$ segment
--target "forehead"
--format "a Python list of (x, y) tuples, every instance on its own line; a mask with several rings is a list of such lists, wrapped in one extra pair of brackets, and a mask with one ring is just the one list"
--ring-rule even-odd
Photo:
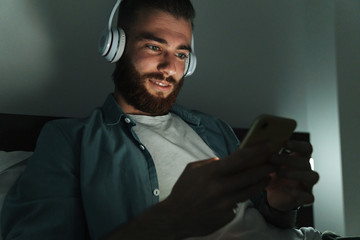
[(135, 35), (142, 33), (147, 32), (154, 34), (160, 37), (174, 37), (183, 39), (188, 43), (192, 42), (191, 41), (192, 32), (191, 21), (183, 18), (177, 18), (170, 14), (164, 11), (151, 9), (152, 10), (140, 10), (138, 13), (138, 18), (132, 26), (131, 32)]

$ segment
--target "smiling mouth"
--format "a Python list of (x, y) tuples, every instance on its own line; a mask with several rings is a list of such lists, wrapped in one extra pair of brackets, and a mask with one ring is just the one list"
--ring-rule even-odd
[(159, 81), (151, 79), (149, 81), (156, 86), (160, 87), (161, 89), (165, 88), (163, 89), (167, 89), (171, 87), (171, 84), (167, 81)]

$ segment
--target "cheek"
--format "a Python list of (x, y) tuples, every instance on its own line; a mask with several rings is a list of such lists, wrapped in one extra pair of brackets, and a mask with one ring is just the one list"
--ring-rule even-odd
[(152, 72), (156, 71), (157, 65), (155, 60), (153, 57), (143, 56), (136, 56), (133, 60), (133, 62), (135, 69), (141, 73), (145, 73)]
[(185, 69), (185, 64), (187, 63), (183, 62), (181, 62), (177, 64), (177, 70), (178, 68), (177, 73), (178, 76), (179, 74), (180, 78), (183, 77)]
[[(146, 73), (157, 72), (158, 68), (161, 63), (161, 59), (160, 59), (156, 56), (150, 56), (146, 54), (140, 54), (134, 56), (132, 61), (136, 70), (142, 75), (142, 74)], [(173, 77), (177, 79), (182, 79), (185, 69), (185, 62), (178, 61), (174, 62), (174, 63), (176, 67), (176, 76)]]

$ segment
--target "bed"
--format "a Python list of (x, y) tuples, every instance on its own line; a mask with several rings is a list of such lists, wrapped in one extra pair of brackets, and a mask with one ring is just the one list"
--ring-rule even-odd
[[(2, 198), (5, 196), (6, 192), (10, 186), (15, 180), (18, 175), (23, 171), (26, 166), (26, 159), (32, 152), (35, 148), (37, 139), (44, 124), (49, 121), (61, 118), (61, 117), (12, 114), (8, 114), (0, 113), (0, 157), (12, 155), (12, 158), (8, 159), (8, 166), (12, 167), (3, 168), (0, 172), (0, 211), (1, 213)], [(298, 214), (297, 227), (308, 226), (313, 226), (313, 210), (311, 205), (300, 209)], [(295, 132), (291, 138), (293, 139), (300, 140), (309, 141), (310, 133), (299, 132)], [(234, 131), (240, 140), (245, 136), (247, 129), (243, 128), (233, 127)], [(0, 167), (4, 160), (5, 159), (0, 159)], [(8, 178), (4, 177), (6, 172)]]

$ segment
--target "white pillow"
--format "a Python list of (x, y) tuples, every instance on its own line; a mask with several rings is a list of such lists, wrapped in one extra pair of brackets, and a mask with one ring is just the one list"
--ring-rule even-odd
[[(24, 170), (26, 166), (26, 162), (25, 160), (29, 158), (32, 154), (32, 152), (20, 151), (16, 151), (10, 152), (0, 151), (0, 216), (1, 214), (3, 202), (8, 191), (20, 175)], [(0, 235), (0, 240), (2, 239), (1, 234)]]
[(0, 151), (0, 174), (1, 174), (9, 168), (25, 160), (31, 156), (32, 154), (32, 152), (26, 151), (14, 151), (8, 152), (4, 151)]

